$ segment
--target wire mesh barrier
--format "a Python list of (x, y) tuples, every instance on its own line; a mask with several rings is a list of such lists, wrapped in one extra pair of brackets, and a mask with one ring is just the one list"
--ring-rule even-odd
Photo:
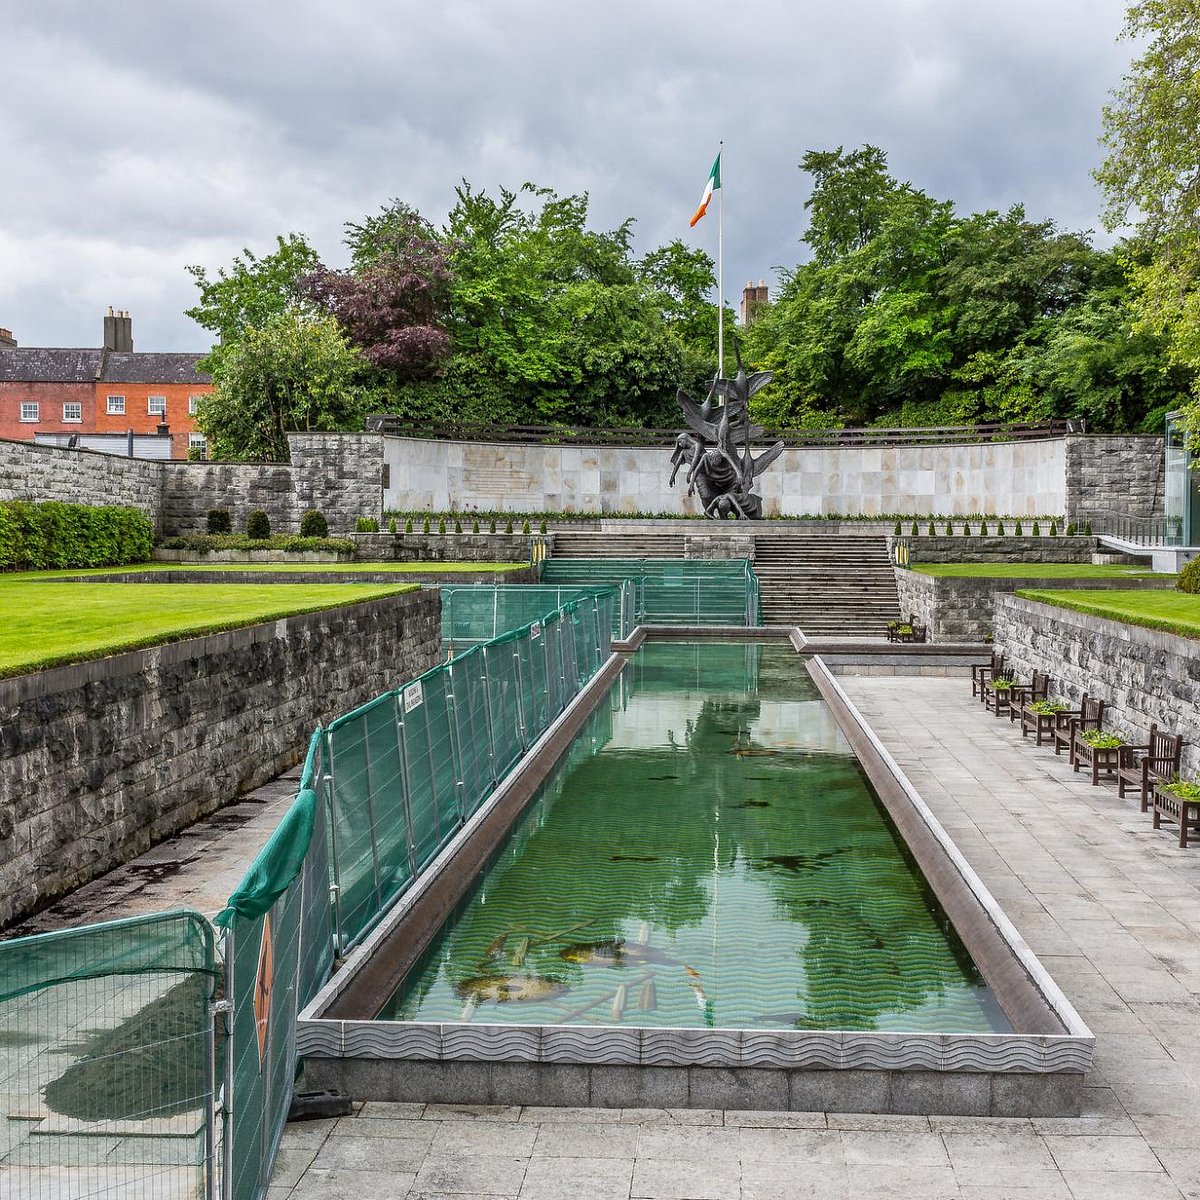
[(542, 584), (589, 586), (630, 582), (636, 587), (636, 623), (757, 626), (761, 620), (761, 603), (758, 580), (748, 560), (590, 559), (549, 558), (542, 565)]
[(637, 603), (636, 584), (627, 580), (598, 586), (572, 585), (451, 585), (441, 587), (443, 649), (455, 655), (472, 646), (528, 624), (570, 601), (586, 595), (593, 595), (613, 585), (618, 591), (613, 608), (612, 637), (619, 640), (627, 637), (636, 624)]
[(327, 980), (333, 959), (332, 928), (329, 901), (329, 865), (325, 809), (312, 785), (320, 770), (321, 736), (318, 730), (311, 743), (299, 793), (216, 922), (223, 927), (227, 994), (230, 998), (224, 1084), (225, 1108), (222, 1200), (257, 1200), (265, 1193), (291, 1102), (296, 1066), (295, 1034), (297, 1014)]
[[(355, 945), (477, 808), (487, 795), (609, 657), (619, 589), (590, 589), (545, 615), (469, 649), (403, 687), (379, 697), (332, 722), (324, 732), (318, 785), (331, 814), (329, 839), (334, 897), (334, 928), (339, 953)], [(463, 628), (473, 619), (471, 604), (513, 614), (526, 601), (493, 598), (486, 587), (462, 602)]]
[(216, 1059), (213, 1002), (218, 984), (212, 928), (200, 914), (176, 911), (0, 942), (0, 1088), (4, 1119), (0, 1143), (0, 1195), (83, 1198), (97, 1196), (152, 1200), (214, 1195)]

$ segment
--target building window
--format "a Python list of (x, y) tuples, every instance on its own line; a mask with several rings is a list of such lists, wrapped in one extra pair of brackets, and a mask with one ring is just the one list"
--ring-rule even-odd
[(207, 440), (205, 436), (190, 433), (188, 447), (189, 452), (188, 457), (193, 460), (199, 459), (203, 459), (207, 457)]
[(155, 415), (165, 416), (166, 412), (166, 396), (148, 396), (148, 414)]
[(109, 395), (107, 398), (107, 413), (110, 415), (125, 415), (125, 395)]
[(22, 402), (20, 408), (20, 421), (25, 422), (39, 422), (39, 406), (38, 402)]
[(63, 405), (63, 413), (62, 418), (63, 422), (81, 422), (82, 418), (82, 405), (78, 402), (65, 402)]
[(202, 397), (196, 393), (188, 396), (188, 416), (195, 416), (197, 412), (199, 402)]

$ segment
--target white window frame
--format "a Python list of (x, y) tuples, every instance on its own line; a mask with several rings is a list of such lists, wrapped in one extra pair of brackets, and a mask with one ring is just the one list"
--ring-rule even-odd
[(26, 423), (36, 423), (40, 421), (40, 409), (39, 402), (21, 402), (20, 409), (20, 421)]
[(82, 406), (81, 402), (64, 402), (62, 408), (62, 419), (63, 423), (82, 423)]
[(197, 414), (198, 404), (202, 398), (202, 394), (190, 394), (188, 398), (188, 416), (194, 416)]
[(150, 395), (147, 401), (147, 410), (148, 414), (153, 415), (165, 416), (167, 397), (160, 395)]
[(125, 395), (107, 395), (107, 406), (106, 410), (108, 415), (125, 415), (126, 409)]
[(207, 450), (207, 438), (203, 435), (193, 433), (189, 435), (189, 450), (198, 449), (205, 451)]

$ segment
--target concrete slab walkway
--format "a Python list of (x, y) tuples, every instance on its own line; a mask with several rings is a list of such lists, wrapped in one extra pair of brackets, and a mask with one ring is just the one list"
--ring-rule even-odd
[(1075, 1119), (873, 1117), (852, 1114), (495, 1108), (367, 1103), (346, 1119), (288, 1126), (270, 1191), (271, 1200), (425, 1200), (503, 1197), (513, 1200), (769, 1200), (900, 1196), (931, 1200), (1152, 1200), (1200, 1196), (1200, 1150), (1192, 1118), (1200, 1093), (1200, 853), (1181, 850), (1111, 786), (1093, 787), (1051, 751), (1022, 741), (1018, 730), (972, 703), (967, 680), (907, 676), (844, 679), (847, 690), (1097, 1035), (1096, 1067), (1089, 1077), (1085, 1116)]

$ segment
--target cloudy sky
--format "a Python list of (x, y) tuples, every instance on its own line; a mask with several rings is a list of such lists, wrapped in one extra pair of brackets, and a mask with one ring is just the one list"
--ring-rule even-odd
[(808, 184), (797, 163), (807, 149), (874, 143), (887, 150), (893, 173), (967, 211), (1024, 203), (1029, 213), (1075, 230), (1098, 228), (1099, 197), (1088, 173), (1097, 162), (1101, 105), (1129, 65), (1130, 46), (1118, 41), (1125, 0), (648, 0), (585, 4), (575, 0), (211, 0), (203, 4), (174, 0), (0, 0), (4, 52), (0, 91), (0, 320), (23, 345), (96, 346), (107, 305), (133, 312), (135, 344), (141, 350), (203, 350), (211, 339), (182, 313), (196, 298), (185, 265), (225, 266), (242, 247), (267, 253), (277, 233), (305, 232), (329, 265), (343, 265), (342, 228), (398, 196), (440, 224), (461, 178), (487, 190), (533, 181), (566, 192), (589, 192), (594, 226), (608, 228), (634, 216), (641, 251), (678, 237), (716, 252), (715, 210), (692, 231), (687, 226), (720, 139), (724, 139), (725, 295), (735, 303), (745, 282), (798, 262)]

